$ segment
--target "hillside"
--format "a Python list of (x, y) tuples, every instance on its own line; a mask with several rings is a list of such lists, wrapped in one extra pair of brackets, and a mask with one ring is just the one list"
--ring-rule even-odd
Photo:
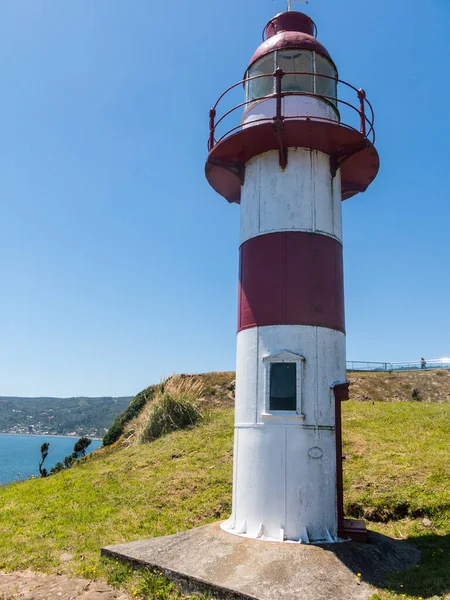
[(347, 374), (351, 384), (350, 392), (352, 400), (392, 401), (404, 402), (408, 401), (437, 402), (450, 402), (450, 370), (431, 370), (427, 371), (397, 372), (393, 373), (361, 373), (355, 372)]
[[(99, 557), (100, 546), (173, 533), (226, 518), (230, 514), (233, 435), (233, 373), (193, 376), (204, 383), (204, 393), (200, 405), (205, 419), (195, 428), (175, 432), (149, 444), (137, 444), (132, 437), (140, 416), (124, 424), (125, 435), (113, 445), (95, 452), (70, 470), (49, 478), (8, 485), (0, 489), (0, 539), (9, 539), (0, 551), (0, 569), (11, 571), (29, 569), (53, 573), (62, 573), (101, 580), (132, 590), (135, 597), (172, 598), (168, 583), (156, 575), (144, 585), (128, 568), (113, 564)], [(353, 399), (343, 405), (345, 469), (345, 500), (347, 515), (368, 518), (370, 529), (415, 543), (422, 552), (421, 564), (411, 572), (397, 574), (372, 599), (446, 599), (450, 591), (450, 472), (448, 460), (450, 421), (450, 404), (445, 389), (428, 400), (411, 400), (411, 385), (421, 385), (423, 395), (435, 379), (445, 381), (448, 374), (419, 373), (417, 381), (400, 380), (403, 373), (388, 376), (398, 397), (394, 402), (385, 381), (386, 374), (350, 375), (358, 394), (364, 394), (364, 401)], [(165, 593), (147, 592), (156, 586)], [(375, 383), (378, 378), (382, 387), (380, 393)], [(149, 403), (153, 396), (146, 390)], [(379, 402), (380, 397), (391, 402)]]
[(29, 433), (54, 435), (87, 435), (93, 437), (102, 437), (117, 415), (121, 413), (128, 405), (131, 399), (130, 397), (123, 397), (115, 398), (111, 397), (91, 398), (84, 397), (76, 398), (44, 398), (0, 397), (0, 433)]

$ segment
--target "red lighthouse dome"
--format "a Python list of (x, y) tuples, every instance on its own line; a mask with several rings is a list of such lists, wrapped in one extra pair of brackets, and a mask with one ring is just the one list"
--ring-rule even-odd
[(313, 20), (308, 16), (299, 12), (289, 11), (277, 15), (271, 19), (265, 27), (263, 33), (263, 42), (255, 52), (250, 62), (250, 66), (263, 56), (273, 51), (287, 48), (291, 49), (293, 48), (314, 51), (331, 60), (331, 57), (326, 49), (316, 38), (317, 28)]
[[(206, 176), (212, 187), (230, 202), (240, 203), (241, 187), (245, 178), (245, 165), (252, 158), (270, 150), (279, 149), (280, 167), (285, 168), (289, 160), (289, 148), (306, 148), (323, 152), (329, 155), (331, 168), (334, 174), (340, 169), (343, 200), (365, 191), (379, 171), (379, 156), (374, 146), (375, 138), (373, 109), (364, 91), (339, 79), (337, 69), (328, 51), (316, 38), (317, 27), (310, 17), (300, 12), (288, 11), (277, 15), (268, 22), (263, 32), (263, 42), (257, 49), (251, 59), (243, 80), (230, 87), (219, 99), (210, 112), (209, 154), (206, 165)], [(230, 108), (231, 96), (243, 84), (245, 89), (245, 100)]]

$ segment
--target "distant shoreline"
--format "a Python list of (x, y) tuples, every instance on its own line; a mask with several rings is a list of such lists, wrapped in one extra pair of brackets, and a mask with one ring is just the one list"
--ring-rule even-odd
[[(79, 439), (84, 436), (77, 435), (75, 436), (71, 435), (57, 434), (38, 434), (16, 433), (4, 432), (0, 432), (0, 435), (18, 436), (39, 437), (47, 437), (66, 438)], [(99, 438), (86, 436), (93, 441), (102, 441), (103, 438)]]

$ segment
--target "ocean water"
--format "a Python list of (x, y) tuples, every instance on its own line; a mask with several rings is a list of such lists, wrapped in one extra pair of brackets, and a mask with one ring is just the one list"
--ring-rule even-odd
[[(34, 475), (39, 475), (39, 470), (38, 465), (41, 458), (40, 449), (41, 445), (45, 442), (50, 444), (48, 456), (43, 466), (49, 470), (59, 461), (63, 461), (64, 457), (72, 453), (74, 445), (79, 438), (74, 438), (45, 435), (14, 435), (0, 434), (0, 485), (29, 478)], [(87, 451), (89, 453), (100, 447), (102, 442), (98, 440), (93, 440)]]

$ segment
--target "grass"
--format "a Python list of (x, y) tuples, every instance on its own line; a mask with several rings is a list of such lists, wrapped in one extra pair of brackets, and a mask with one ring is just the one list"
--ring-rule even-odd
[(376, 403), (351, 401), (343, 404), (343, 413), (345, 434), (343, 452), (346, 457), (344, 475), (346, 490), (346, 511), (348, 515), (365, 518), (374, 521), (386, 521), (406, 517), (437, 517), (444, 510), (450, 510), (450, 479), (449, 456), (450, 404), (442, 404), (406, 402), (390, 403)]
[(445, 403), (450, 401), (450, 371), (444, 370), (419, 371), (390, 373), (376, 372), (372, 373), (357, 372), (349, 373), (348, 378), (351, 383), (351, 397), (355, 400), (378, 401), (388, 402), (404, 401), (408, 402), (413, 401)]
[(154, 394), (152, 400), (144, 408), (134, 423), (130, 423), (127, 433), (128, 440), (133, 436), (140, 443), (146, 443), (151, 442), (171, 432), (192, 427), (198, 423), (203, 417), (197, 407), (199, 401), (203, 396), (204, 387), (199, 379), (174, 376), (162, 382)]
[(398, 573), (390, 579), (386, 590), (380, 590), (374, 599), (396, 599), (441, 598), (450, 599), (450, 477), (449, 454), (450, 404), (406, 402), (381, 403), (350, 401), (343, 404), (344, 436), (344, 477), (346, 515), (353, 517), (362, 517), (368, 520), (368, 527), (383, 534), (414, 543), (422, 553), (420, 564), (409, 572)]
[(184, 595), (176, 585), (170, 581), (161, 572), (152, 572), (148, 570), (137, 571), (128, 565), (119, 563), (118, 561), (109, 561), (104, 558), (102, 562), (107, 576), (107, 580), (110, 585), (116, 588), (128, 589), (131, 595), (138, 599), (142, 598), (152, 600), (174, 600), (182, 598), (192, 600), (210, 600), (210, 595)]
[[(29, 480), (0, 488), (0, 568), (9, 571), (31, 568), (36, 571), (67, 574), (108, 581), (113, 585), (126, 588), (135, 597), (169, 599), (181, 597), (179, 591), (160, 575), (146, 572), (137, 574), (128, 567), (99, 557), (100, 546), (173, 533), (226, 518), (231, 510), (233, 412), (231, 404), (233, 374), (219, 374), (203, 381), (205, 398), (200, 405), (204, 418), (195, 428), (171, 433), (149, 444), (142, 445), (120, 442), (89, 455), (72, 469), (46, 479)], [(414, 542), (423, 553), (418, 568), (395, 575), (372, 600), (437, 599), (450, 598), (450, 471), (448, 457), (450, 422), (450, 403), (411, 401), (397, 402), (350, 401), (343, 404), (346, 505), (348, 516), (365, 516), (370, 528), (385, 534)]]
[[(198, 428), (174, 433), (149, 444), (117, 449), (113, 447), (95, 452), (71, 469), (45, 479), (30, 480), (0, 488), (0, 541), (0, 569), (11, 571), (30, 568), (37, 571), (64, 573), (94, 579), (108, 579), (110, 573), (98, 554), (101, 546), (142, 538), (171, 534), (218, 520), (229, 515), (231, 498), (232, 450), (233, 416), (231, 410), (217, 410), (212, 418), (207, 418)], [(70, 554), (73, 559), (64, 563), (63, 554)]]

